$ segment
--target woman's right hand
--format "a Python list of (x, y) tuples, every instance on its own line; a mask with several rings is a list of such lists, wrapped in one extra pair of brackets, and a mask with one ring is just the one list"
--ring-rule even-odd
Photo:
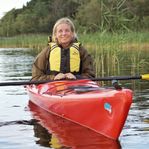
[(65, 74), (61, 73), (58, 73), (54, 78), (54, 80), (60, 80), (65, 79)]

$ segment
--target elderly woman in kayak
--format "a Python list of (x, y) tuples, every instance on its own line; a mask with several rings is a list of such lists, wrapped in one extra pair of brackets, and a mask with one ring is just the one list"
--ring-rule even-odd
[(33, 64), (32, 73), (32, 80), (59, 80), (68, 79), (87, 78), (91, 78), (95, 77), (95, 75), (93, 67), (93, 61), (91, 57), (88, 53), (87, 51), (77, 40), (75, 29), (74, 25), (70, 19), (66, 18), (60, 18), (56, 23), (53, 28), (52, 39), (49, 43), (47, 47), (40, 52), (36, 58)]

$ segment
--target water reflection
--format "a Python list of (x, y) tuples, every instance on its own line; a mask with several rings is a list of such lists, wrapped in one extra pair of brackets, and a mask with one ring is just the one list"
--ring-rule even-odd
[[(36, 136), (40, 139), (36, 142), (41, 144), (44, 146), (56, 147), (59, 149), (61, 149), (65, 147), (70, 148), (70, 147), (74, 149), (93, 149), (97, 148), (108, 149), (120, 149), (121, 147), (119, 141), (116, 141), (105, 137), (79, 125), (59, 117), (59, 116), (54, 115), (38, 107), (34, 104), (31, 102), (29, 102), (29, 106), (30, 110), (32, 113), (34, 118), (38, 120), (39, 120), (39, 124), (34, 125), (35, 136)], [(43, 129), (46, 128), (47, 130)]]

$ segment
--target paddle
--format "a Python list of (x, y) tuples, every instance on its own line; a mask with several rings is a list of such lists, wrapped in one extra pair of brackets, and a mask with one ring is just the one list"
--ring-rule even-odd
[(117, 80), (135, 80), (140, 79), (145, 80), (149, 80), (149, 74), (143, 74), (145, 75), (131, 76), (114, 76), (106, 77), (96, 78), (90, 79), (93, 81), (104, 81)]
[(0, 82), (0, 86), (12, 86), (25, 85), (30, 85), (35, 84), (36, 85), (50, 82), (52, 81), (17, 81), (15, 82)]
[[(145, 75), (133, 76), (115, 76), (107, 77), (93, 78), (90, 80), (95, 81), (104, 81), (119, 80), (137, 80), (135, 79), (149, 80), (149, 74), (143, 74)], [(34, 85), (41, 84), (50, 82), (54, 82), (52, 81), (18, 81), (14, 82), (0, 82), (0, 86), (14, 86), (23, 85), (27, 85), (36, 84)]]

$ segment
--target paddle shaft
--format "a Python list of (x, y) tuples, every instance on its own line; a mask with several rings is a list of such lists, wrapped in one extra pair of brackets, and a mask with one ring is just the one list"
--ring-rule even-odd
[(133, 80), (142, 79), (142, 76), (114, 76), (116, 77), (112, 76), (114, 77), (110, 76), (112, 77), (108, 77), (94, 78), (90, 80), (95, 81), (105, 81), (118, 80)]
[(13, 86), (26, 85), (30, 85), (35, 84), (36, 85), (46, 83), (51, 81), (24, 81), (18, 82), (20, 81), (16, 82), (2, 82), (1, 81), (0, 86)]
[[(120, 80), (133, 80), (140, 79), (144, 79), (142, 76), (144, 75), (140, 76), (114, 76), (112, 77), (113, 76), (109, 77), (93, 78), (89, 80), (96, 81), (105, 81)], [(52, 81), (23, 81), (19, 82), (20, 81), (16, 82), (0, 82), (0, 86), (14, 86), (25, 85), (29, 85), (36, 84), (34, 85), (41, 84), (50, 82), (54, 82)], [(146, 78), (148, 79), (148, 75)]]

